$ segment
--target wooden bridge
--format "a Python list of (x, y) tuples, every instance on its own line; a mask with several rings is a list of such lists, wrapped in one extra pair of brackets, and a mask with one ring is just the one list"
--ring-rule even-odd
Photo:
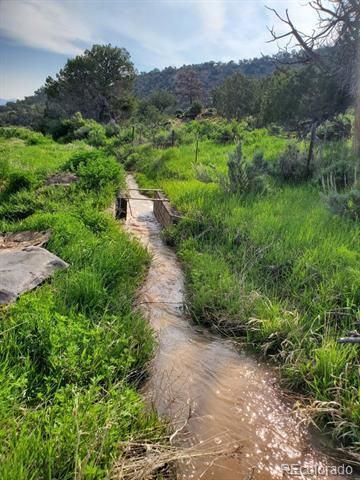
[[(127, 217), (129, 205), (129, 201), (148, 201), (153, 202), (153, 210), (155, 217), (161, 226), (165, 228), (178, 222), (181, 216), (171, 205), (168, 198), (167, 198), (162, 190), (158, 189), (139, 188), (139, 189), (131, 188), (119, 192), (116, 198), (116, 219), (126, 219)], [(132, 192), (151, 192), (155, 197), (143, 197), (132, 196)]]

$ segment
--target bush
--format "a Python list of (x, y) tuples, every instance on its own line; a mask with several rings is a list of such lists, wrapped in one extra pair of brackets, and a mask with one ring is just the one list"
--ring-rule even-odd
[(331, 120), (328, 120), (320, 125), (317, 129), (317, 135), (320, 139), (329, 141), (330, 140), (339, 140), (351, 137), (352, 125), (351, 116), (343, 114), (339, 114)]
[(45, 208), (44, 199), (35, 194), (35, 192), (30, 190), (26, 190), (20, 190), (12, 195), (8, 195), (5, 189), (4, 198), (7, 200), (0, 203), (0, 217), (7, 220), (14, 221), (21, 220), (33, 214), (37, 210)]
[(283, 181), (289, 183), (299, 183), (305, 180), (308, 175), (305, 155), (303, 154), (295, 144), (289, 144), (283, 153), (279, 157), (275, 167), (274, 174), (278, 177)]
[(25, 128), (17, 127), (0, 127), (0, 138), (10, 139), (11, 138), (18, 138), (25, 141), (26, 145), (34, 145), (41, 144), (49, 142), (49, 138), (45, 137), (42, 133), (36, 132)]
[(233, 193), (244, 193), (248, 191), (249, 183), (245, 161), (242, 154), (242, 147), (240, 143), (236, 147), (235, 151), (229, 153), (228, 168), (228, 186), (229, 190)]
[(223, 144), (234, 143), (236, 136), (235, 132), (233, 130), (231, 125), (229, 124), (230, 125), (225, 125), (218, 129), (217, 134), (216, 132), (215, 139), (216, 143), (221, 144)]
[(49, 122), (49, 125), (46, 127), (55, 141), (69, 142), (75, 139), (74, 132), (85, 126), (86, 122), (83, 118), (80, 112), (76, 112), (70, 119), (56, 120), (53, 122)]
[(205, 165), (202, 163), (198, 164), (193, 164), (193, 169), (195, 174), (195, 178), (199, 181), (203, 183), (210, 183), (214, 182), (215, 175), (215, 166), (213, 165)]
[(317, 166), (317, 170), (314, 179), (317, 183), (321, 185), (323, 192), (327, 193), (332, 190), (336, 191), (342, 189), (356, 188), (356, 184), (358, 175), (358, 158), (354, 154), (350, 145), (347, 142), (333, 141), (326, 143), (321, 147), (319, 157), (316, 162)]
[(114, 189), (120, 186), (121, 176), (121, 170), (120, 166), (116, 161), (114, 157), (106, 157), (100, 155), (89, 160), (85, 163), (80, 163), (76, 173), (80, 179), (81, 188), (99, 190), (106, 186), (112, 186)]
[(354, 189), (347, 193), (341, 194), (334, 192), (331, 193), (324, 198), (326, 202), (331, 211), (332, 211), (336, 214), (344, 216), (358, 222), (360, 221), (360, 190)]
[(192, 104), (189, 108), (185, 113), (185, 117), (186, 116), (193, 119), (200, 114), (202, 110), (202, 106), (200, 102), (198, 101), (196, 101), (192, 103)]
[(228, 176), (227, 181), (222, 180), (224, 187), (233, 193), (242, 194), (247, 194), (251, 192), (256, 193), (264, 193), (271, 189), (271, 178), (268, 173), (269, 171), (269, 166), (264, 157), (262, 152), (256, 152), (252, 162), (248, 162), (243, 157), (241, 144), (239, 143), (234, 152), (229, 153), (228, 170)]
[(74, 140), (83, 140), (95, 147), (104, 146), (106, 142), (105, 128), (95, 121), (90, 119), (84, 119), (79, 111), (71, 117), (71, 118), (50, 122), (47, 128), (54, 140), (64, 143), (72, 142)]
[(106, 142), (106, 138), (105, 133), (103, 128), (99, 126), (99, 127), (91, 129), (89, 133), (87, 138), (88, 142), (91, 146), (97, 147), (104, 146)]
[(105, 127), (105, 133), (106, 137), (110, 138), (111, 137), (118, 136), (120, 133), (120, 126), (114, 122), (109, 122)]
[(72, 155), (70, 159), (63, 165), (62, 169), (65, 171), (69, 170), (74, 173), (76, 172), (80, 165), (81, 164), (86, 164), (91, 160), (95, 160), (101, 157), (102, 155), (100, 151), (96, 150), (88, 150), (90, 151), (86, 151), (78, 152)]
[[(79, 128), (73, 132), (73, 139), (82, 139), (86, 141), (92, 146), (99, 147), (104, 146), (106, 142), (105, 130), (101, 125), (96, 122), (92, 120), (87, 120), (84, 125)], [(70, 137), (68, 134), (68, 140)]]
[(31, 189), (34, 184), (36, 180), (33, 174), (29, 172), (23, 171), (14, 171), (16, 172), (11, 172), (8, 179), (8, 183), (4, 192), (6, 196), (19, 192), (21, 190), (27, 190)]

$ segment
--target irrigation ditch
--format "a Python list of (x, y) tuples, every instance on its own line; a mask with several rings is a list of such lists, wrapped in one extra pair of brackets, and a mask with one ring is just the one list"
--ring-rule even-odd
[(152, 199), (143, 194), (132, 175), (127, 175), (127, 193), (122, 192), (117, 199), (117, 217), (126, 219), (125, 228), (150, 251), (152, 258), (146, 280), (138, 293), (137, 306), (150, 323), (156, 334), (158, 347), (150, 368), (149, 377), (143, 388), (143, 394), (160, 416), (169, 420), (174, 432), (171, 439), (175, 446), (196, 448), (200, 453), (178, 461), (178, 478), (199, 480), (263, 480), (292, 478), (290, 465), (297, 465), (310, 472), (313, 479), (338, 478), (328, 466), (338, 465), (332, 456), (331, 450), (325, 451), (318, 436), (308, 426), (307, 418), (299, 411), (279, 387), (278, 375), (274, 367), (248, 352), (241, 349), (228, 339), (222, 338), (192, 324), (187, 317), (184, 307), (185, 282), (183, 269), (174, 251), (165, 245), (161, 237), (161, 228), (178, 219), (178, 215), (160, 191), (154, 190)]

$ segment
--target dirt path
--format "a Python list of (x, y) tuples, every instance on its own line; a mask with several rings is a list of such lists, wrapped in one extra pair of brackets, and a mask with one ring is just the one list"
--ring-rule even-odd
[[(300, 417), (294, 414), (278, 389), (276, 375), (272, 369), (248, 354), (236, 350), (231, 342), (221, 339), (193, 326), (183, 314), (184, 275), (180, 264), (174, 252), (163, 243), (160, 236), (160, 228), (152, 212), (152, 202), (147, 201), (145, 196), (135, 194), (144, 201), (130, 201), (130, 213), (125, 228), (137, 237), (152, 253), (152, 261), (147, 278), (140, 292), (139, 300), (143, 314), (147, 317), (157, 334), (159, 345), (144, 393), (154, 405), (159, 414), (171, 419), (174, 426), (186, 424), (177, 441), (206, 448), (221, 445), (241, 445), (241, 451), (237, 458), (226, 457), (193, 461), (180, 466), (179, 478), (187, 479), (240, 480), (244, 479), (263, 480), (290, 478), (283, 471), (282, 464), (299, 464), (313, 468), (334, 464), (314, 447), (314, 440), (304, 428), (299, 427)], [(138, 188), (132, 176), (127, 176), (128, 188)], [(313, 479), (335, 478), (328, 475), (313, 475)]]

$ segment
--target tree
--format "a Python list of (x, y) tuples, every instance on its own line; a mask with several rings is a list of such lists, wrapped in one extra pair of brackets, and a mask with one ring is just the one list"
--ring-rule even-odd
[(270, 9), (288, 28), (284, 34), (279, 35), (271, 28), (272, 41), (287, 39), (292, 46), (301, 47), (297, 60), (303, 63), (315, 63), (325, 72), (338, 80), (344, 89), (348, 90), (352, 96), (355, 104), (355, 125), (354, 146), (356, 153), (360, 156), (360, 62), (359, 44), (360, 40), (360, 5), (359, 0), (312, 0), (309, 4), (318, 17), (318, 26), (311, 34), (304, 34), (297, 28), (291, 19), (286, 9), (285, 16), (281, 16), (276, 10)]
[(180, 69), (176, 77), (175, 85), (175, 89), (176, 93), (181, 101), (186, 101), (190, 105), (196, 100), (200, 99), (203, 92), (203, 87), (199, 77), (198, 73), (190, 67), (187, 67)]
[(156, 108), (162, 113), (166, 110), (176, 105), (176, 99), (174, 95), (169, 92), (165, 90), (158, 90), (149, 96), (147, 100), (152, 105)]
[(201, 114), (202, 110), (202, 105), (199, 101), (195, 100), (187, 110), (184, 115), (189, 118), (194, 119), (199, 115)]
[(94, 119), (101, 122), (107, 122), (113, 119), (128, 115), (132, 108), (132, 85), (136, 74), (128, 52), (122, 48), (114, 47), (110, 45), (94, 45), (90, 50), (86, 50), (83, 54), (68, 60), (64, 68), (56, 75), (56, 79), (48, 77), (45, 84), (45, 92), (48, 97), (47, 112), (48, 116), (69, 116), (78, 111), (82, 113), (84, 117)]
[(18, 100), (14, 102), (9, 102), (5, 105), (0, 107), (0, 126), (11, 125), (17, 125), (29, 127), (37, 129), (41, 124), (43, 118), (45, 107), (46, 96), (42, 87), (31, 96), (25, 97), (25, 100)]
[(262, 96), (261, 100), (260, 117), (263, 123), (277, 123), (297, 127), (301, 121), (309, 120), (315, 123), (332, 116), (340, 110), (344, 110), (347, 104), (342, 91), (338, 87), (334, 79), (325, 74), (315, 65), (312, 64), (296, 68), (283, 68), (261, 82), (261, 88)]
[(213, 103), (219, 114), (223, 115), (228, 119), (234, 118), (239, 119), (257, 113), (258, 107), (258, 81), (247, 77), (239, 73), (237, 73), (224, 81), (222, 85), (214, 89), (213, 94)]

